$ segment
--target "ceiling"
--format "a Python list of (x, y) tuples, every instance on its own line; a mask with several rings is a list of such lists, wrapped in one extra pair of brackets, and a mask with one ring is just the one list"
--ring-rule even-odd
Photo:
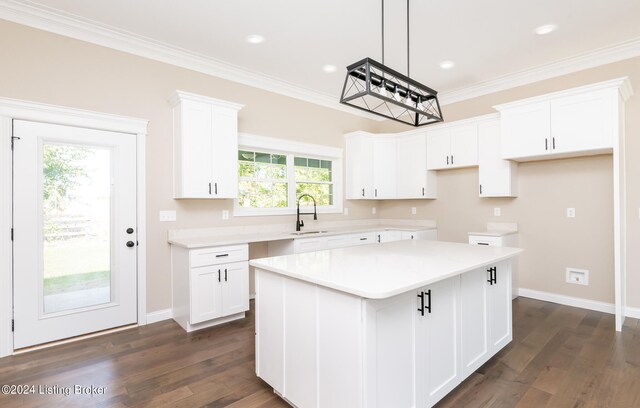
[[(164, 0), (114, 0), (104, 1), (64, 0), (8, 1), (3, 3), (27, 4), (42, 9), (126, 32), (228, 64), (254, 74), (264, 75), (313, 92), (338, 99), (343, 83), (346, 66), (365, 57), (381, 60), (381, 18), (380, 1), (364, 0), (194, 0), (186, 1)], [(511, 74), (627, 41), (640, 39), (640, 0), (539, 0), (535, 1), (493, 0), (411, 0), (411, 77), (442, 93), (451, 92)], [(386, 0), (385, 65), (406, 73), (406, 0)], [(534, 28), (546, 24), (557, 24), (556, 32), (542, 36), (533, 34)], [(251, 34), (263, 35), (267, 41), (258, 45), (246, 43), (245, 38)], [(456, 66), (446, 71), (438, 66), (442, 60), (453, 60)], [(326, 73), (321, 69), (327, 63), (339, 67), (335, 73)]]

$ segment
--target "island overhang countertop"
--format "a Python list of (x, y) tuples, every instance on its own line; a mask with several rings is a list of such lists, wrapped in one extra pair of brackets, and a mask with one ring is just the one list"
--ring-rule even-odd
[(419, 240), (409, 240), (385, 243), (378, 245), (367, 245), (257, 259), (250, 261), (251, 266), (369, 299), (383, 299), (407, 292), (477, 268), (511, 258), (523, 251), (519, 248), (480, 246), (450, 242)]

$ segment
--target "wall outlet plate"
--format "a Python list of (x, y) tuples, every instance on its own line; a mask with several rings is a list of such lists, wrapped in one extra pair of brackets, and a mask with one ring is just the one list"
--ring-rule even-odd
[(497, 207), (495, 208), (494, 209), (494, 216), (498, 217), (501, 216), (501, 208)]
[(412, 207), (411, 209), (411, 213), (412, 215), (416, 215), (417, 213), (417, 209), (416, 207)]
[(576, 215), (575, 208), (567, 208), (567, 217), (570, 218), (575, 218)]
[(573, 268), (566, 268), (566, 282), (569, 283), (582, 285), (587, 286), (589, 285), (589, 271), (581, 269)]
[(174, 210), (164, 210), (159, 212), (159, 221), (162, 222), (169, 222), (176, 221), (176, 211)]
[(229, 211), (227, 210), (223, 210), (222, 213), (222, 219), (224, 220), (228, 220), (229, 218)]

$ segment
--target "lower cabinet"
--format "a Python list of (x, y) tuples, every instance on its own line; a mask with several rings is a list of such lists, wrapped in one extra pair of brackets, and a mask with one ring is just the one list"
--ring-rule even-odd
[(293, 240), (293, 253), (298, 253), (318, 251), (322, 250), (376, 243), (380, 243), (411, 239), (432, 240), (437, 240), (437, 229), (431, 229), (429, 230), (408, 231), (394, 230), (385, 230), (377, 232), (367, 232), (356, 234), (350, 234), (336, 235), (324, 237), (297, 238)]
[[(249, 277), (248, 250), (246, 244), (236, 246), (207, 248), (191, 250), (173, 246), (172, 250), (173, 308), (173, 318), (188, 332), (194, 330), (211, 326), (244, 317), (245, 311), (249, 310)], [(234, 262), (224, 262), (229, 260)]]
[(465, 377), (474, 372), (498, 351), (512, 340), (511, 266), (509, 262), (502, 262), (492, 266), (486, 267), (463, 274), (460, 278), (461, 307), (462, 311), (462, 357), (463, 373)]
[(511, 319), (510, 261), (503, 261), (390, 298), (377, 300), (362, 298), (259, 269), (256, 275), (256, 373), (281, 396), (297, 407), (376, 408), (429, 407), (434, 405), (481, 365), (512, 340)]

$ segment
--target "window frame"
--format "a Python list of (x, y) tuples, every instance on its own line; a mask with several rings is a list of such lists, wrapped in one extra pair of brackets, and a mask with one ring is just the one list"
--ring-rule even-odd
[[(296, 214), (296, 183), (294, 170), (295, 166), (294, 156), (332, 161), (333, 206), (317, 206), (317, 213), (343, 213), (343, 149), (339, 148), (287, 140), (245, 133), (238, 133), (238, 151), (243, 150), (286, 155), (287, 159), (287, 207), (261, 208), (250, 208), (238, 206), (238, 198), (234, 199), (233, 216), (251, 216), (284, 215)], [(301, 206), (300, 210), (304, 212), (313, 211), (313, 206)]]

